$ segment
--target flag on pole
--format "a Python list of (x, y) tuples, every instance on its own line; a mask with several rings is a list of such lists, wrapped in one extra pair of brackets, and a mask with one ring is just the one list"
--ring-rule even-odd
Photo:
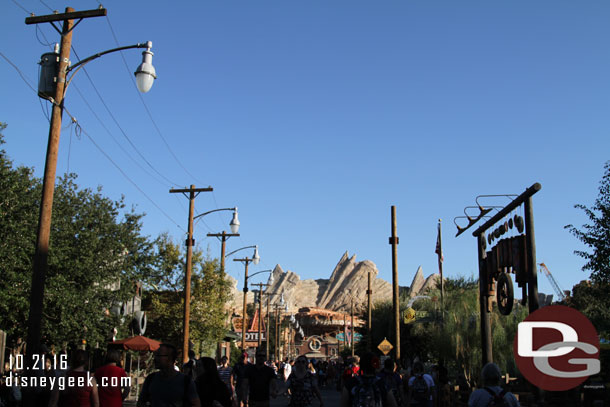
[(443, 269), (443, 264), (444, 258), (442, 250), (441, 224), (441, 218), (438, 222), (437, 233), (437, 240), (436, 245), (435, 252), (438, 256), (438, 263), (440, 278), (441, 305), (441, 308), (444, 309), (444, 292)]
[(439, 266), (444, 260), (443, 254), (442, 250), (441, 231), (441, 225), (439, 220), (437, 231), (437, 238), (435, 252), (439, 257)]

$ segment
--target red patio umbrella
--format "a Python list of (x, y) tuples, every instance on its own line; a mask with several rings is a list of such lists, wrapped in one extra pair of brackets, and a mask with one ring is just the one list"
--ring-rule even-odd
[[(127, 350), (142, 351), (146, 351), (153, 352), (157, 350), (160, 346), (161, 342), (140, 335), (116, 341), (110, 342), (110, 346), (122, 346), (122, 348)], [(138, 352), (137, 378), (140, 376), (140, 352)], [(139, 384), (138, 379), (136, 379), (136, 399), (138, 398), (139, 392)]]
[(161, 343), (157, 341), (140, 335), (116, 341), (110, 343), (110, 345), (122, 345), (123, 349), (129, 350), (144, 351), (156, 351), (159, 347)]

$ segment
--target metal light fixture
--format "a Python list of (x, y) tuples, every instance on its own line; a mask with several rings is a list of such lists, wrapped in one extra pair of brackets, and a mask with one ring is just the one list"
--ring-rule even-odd
[(268, 279), (267, 285), (271, 286), (272, 284), (273, 286), (274, 280), (273, 273), (271, 273)]
[(137, 86), (140, 92), (144, 93), (148, 92), (151, 88), (155, 79), (157, 78), (155, 69), (152, 63), (152, 58), (153, 54), (150, 50), (152, 47), (152, 41), (146, 42), (147, 50), (142, 52), (142, 63), (138, 67), (135, 72)]
[(230, 223), (231, 232), (234, 234), (237, 234), (240, 226), (240, 223), (238, 219), (238, 209), (236, 206), (234, 209), (232, 221)]
[(258, 246), (255, 246), (254, 254), (253, 255), (252, 260), (253, 264), (258, 265), (260, 261), (260, 257), (258, 251)]

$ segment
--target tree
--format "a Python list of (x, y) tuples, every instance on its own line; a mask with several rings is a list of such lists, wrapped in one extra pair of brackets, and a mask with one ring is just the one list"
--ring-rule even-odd
[[(208, 256), (204, 257), (201, 250), (195, 249), (193, 253), (193, 267), (191, 279), (190, 328), (189, 336), (195, 347), (195, 351), (204, 354), (211, 354), (215, 348), (216, 344), (224, 338), (226, 331), (225, 322), (229, 316), (225, 304), (230, 301), (231, 292), (230, 283), (226, 276), (220, 269), (218, 260), (212, 259)], [(168, 235), (162, 234), (156, 242), (158, 258), (154, 275), (158, 277), (164, 276), (159, 286), (159, 290), (147, 293), (150, 315), (148, 332), (151, 336), (177, 345), (182, 343), (184, 304), (183, 296), (185, 256), (178, 244), (174, 243)]]
[[(38, 213), (41, 187), (39, 182), (35, 179), (31, 168), (21, 167), (14, 169), (11, 161), (6, 155), (4, 150), (0, 148), (0, 216), (0, 275), (0, 327), (6, 331), (11, 341), (15, 341), (19, 337), (25, 337), (25, 328), (23, 321), (27, 320), (29, 309), (29, 296), (31, 280), (32, 260), (34, 253), (34, 248), (36, 224), (36, 214)], [(5, 144), (2, 133), (7, 127), (5, 123), (0, 123), (0, 146)]]
[(600, 183), (598, 196), (593, 206), (590, 208), (578, 203), (575, 207), (584, 211), (591, 223), (583, 225), (582, 229), (578, 229), (572, 225), (565, 226), (572, 234), (587, 246), (591, 248), (591, 252), (577, 250), (574, 253), (584, 258), (587, 261), (583, 267), (583, 271), (590, 271), (591, 278), (594, 282), (606, 285), (610, 284), (610, 160), (604, 166), (605, 172)]
[[(113, 303), (124, 301), (133, 294), (133, 285), (136, 281), (147, 280), (155, 260), (152, 251), (152, 242), (141, 234), (141, 222), (143, 215), (125, 209), (123, 198), (117, 202), (101, 195), (101, 186), (95, 191), (78, 188), (75, 174), (68, 174), (58, 179), (55, 193), (43, 313), (42, 335), (46, 342), (60, 346), (67, 342), (74, 343), (83, 339), (91, 344), (102, 343), (107, 340), (113, 327), (120, 326), (120, 320), (108, 312)], [(25, 335), (29, 304), (32, 267), (41, 194), (41, 184), (31, 169), (23, 167), (14, 168), (5, 151), (0, 150), (0, 236), (0, 263), (3, 267), (0, 282), (0, 326), (8, 332), (11, 342)], [(5, 143), (0, 133), (0, 144)], [(0, 131), (5, 129), (6, 125), (0, 125)]]

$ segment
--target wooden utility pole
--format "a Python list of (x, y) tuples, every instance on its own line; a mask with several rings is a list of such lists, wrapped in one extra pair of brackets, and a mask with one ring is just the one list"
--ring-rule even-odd
[(37, 353), (41, 338), (41, 328), (43, 309), (44, 288), (48, 266), (48, 258), (54, 189), (62, 120), (63, 105), (74, 23), (74, 19), (79, 19), (102, 16), (106, 16), (106, 9), (101, 9), (76, 12), (70, 7), (66, 7), (65, 13), (31, 17), (25, 19), (26, 25), (63, 21), (59, 53), (59, 64), (52, 110), (46, 157), (39, 216), (36, 245), (34, 257), (28, 323), (27, 350), (28, 356)]
[(351, 299), (351, 311), (350, 309), (351, 315), (351, 353), (352, 359), (355, 355), (355, 341), (354, 320), (354, 301), (352, 296)]
[(188, 362), (189, 340), (190, 305), (191, 291), (192, 256), (192, 249), (194, 244), (193, 231), (194, 201), (197, 195), (201, 192), (209, 192), (214, 190), (210, 187), (206, 188), (196, 188), (195, 185), (191, 185), (189, 189), (170, 189), (169, 193), (181, 193), (188, 197), (189, 203), (188, 233), (186, 242), (187, 252), (184, 293), (183, 344), (182, 350), (183, 352), (182, 358), (184, 363)]
[(221, 242), (221, 255), (220, 259), (221, 265), (221, 272), (224, 276), (225, 270), (225, 257), (226, 241), (227, 241), (229, 237), (237, 236), (241, 236), (240, 235), (239, 233), (233, 234), (227, 233), (224, 231), (221, 233), (214, 234), (212, 233), (208, 233), (207, 236), (210, 237), (215, 237), (220, 238)]
[(270, 339), (269, 330), (271, 329), (270, 324), (270, 304), (269, 306), (270, 300), (270, 296), (268, 293), (267, 298), (267, 307), (266, 305), (267, 313), (267, 325), (266, 346), (266, 353), (268, 360), (270, 355), (269, 353), (270, 349), (270, 345), (269, 340)]
[(255, 286), (259, 286), (259, 309), (258, 330), (258, 346), (257, 350), (260, 349), (262, 342), (262, 300), (263, 292), (262, 290), (263, 286), (268, 286), (267, 284), (263, 283), (256, 283)]
[(236, 261), (243, 262), (245, 265), (244, 283), (243, 292), (243, 306), (242, 329), (242, 352), (246, 351), (247, 314), (247, 304), (248, 282), (248, 267), (249, 263), (255, 259), (246, 257), (241, 259), (233, 259)]
[(397, 264), (397, 246), (399, 243), (399, 239), (397, 235), (396, 212), (396, 207), (391, 205), (391, 237), (389, 238), (389, 242), (392, 246), (392, 267), (393, 301), (394, 329), (395, 333), (394, 338), (395, 343), (394, 346), (396, 363), (400, 363), (401, 354), (400, 353), (400, 316), (399, 293), (399, 288)]
[(372, 293), (371, 270), (368, 273), (367, 298), (367, 340), (368, 350), (372, 352)]

